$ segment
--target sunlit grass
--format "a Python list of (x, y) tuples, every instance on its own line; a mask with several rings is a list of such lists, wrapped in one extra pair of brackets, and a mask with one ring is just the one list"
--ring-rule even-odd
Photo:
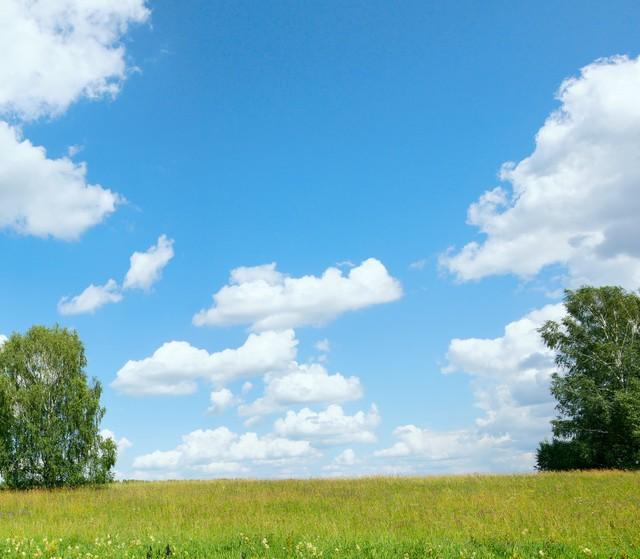
[(0, 557), (120, 558), (125, 557), (413, 557), (474, 558), (497, 557), (640, 557), (640, 473), (593, 472), (518, 476), (473, 476), (418, 478), (375, 478), (351, 480), (330, 480), (167, 482), (114, 484), (108, 488), (52, 491), (0, 492)]

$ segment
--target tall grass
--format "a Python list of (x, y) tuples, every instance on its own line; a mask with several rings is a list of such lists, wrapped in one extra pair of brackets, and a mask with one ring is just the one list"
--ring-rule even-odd
[(236, 481), (231, 480), (120, 483), (100, 489), (17, 492), (0, 491), (0, 557), (234, 557), (428, 557), (554, 557), (569, 558), (604, 557), (640, 557), (640, 473), (592, 472), (511, 476), (473, 476), (418, 478), (377, 478), (342, 480)]

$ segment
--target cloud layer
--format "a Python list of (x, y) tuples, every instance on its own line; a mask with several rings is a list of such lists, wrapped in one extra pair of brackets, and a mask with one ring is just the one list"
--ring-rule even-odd
[(197, 325), (219, 325), (250, 324), (253, 331), (292, 328), (304, 325), (321, 325), (348, 311), (397, 300), (403, 295), (399, 281), (391, 277), (381, 261), (371, 258), (349, 271), (347, 275), (337, 268), (328, 268), (320, 277), (308, 276), (293, 278), (278, 272), (275, 264), (234, 269), (231, 273), (230, 282), (213, 296), (214, 304), (210, 309), (199, 311), (192, 320)]
[(597, 61), (583, 68), (579, 77), (566, 80), (557, 94), (561, 107), (550, 115), (536, 136), (536, 147), (531, 155), (516, 164), (508, 163), (503, 166), (499, 177), (510, 184), (510, 188), (498, 187), (485, 193), (468, 210), (468, 223), (477, 227), (485, 238), (482, 242), (471, 241), (458, 252), (450, 252), (441, 258), (441, 264), (461, 281), (475, 280), (491, 275), (512, 273), (522, 277), (532, 277), (549, 265), (558, 264), (567, 267), (567, 285), (617, 283), (636, 290), (640, 283), (640, 223), (637, 218), (640, 208), (640, 111), (640, 60), (620, 56)]

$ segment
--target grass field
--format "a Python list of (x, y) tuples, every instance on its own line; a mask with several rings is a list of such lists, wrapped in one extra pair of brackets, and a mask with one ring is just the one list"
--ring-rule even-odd
[(314, 557), (337, 558), (356, 557), (443, 558), (534, 557), (538, 558), (640, 557), (640, 473), (594, 472), (513, 476), (479, 476), (416, 478), (376, 478), (349, 480), (238, 481), (121, 483), (102, 489), (18, 492), (0, 491), (0, 557), (124, 558), (129, 557), (234, 557)]

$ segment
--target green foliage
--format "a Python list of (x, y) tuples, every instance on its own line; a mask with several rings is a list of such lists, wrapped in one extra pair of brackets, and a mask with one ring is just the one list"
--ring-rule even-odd
[(538, 468), (544, 470), (600, 468), (640, 469), (640, 297), (619, 287), (584, 287), (574, 291), (566, 291), (565, 302), (567, 314), (560, 323), (549, 321), (539, 330), (546, 345), (557, 353), (556, 362), (560, 370), (552, 379), (552, 393), (557, 400), (558, 418), (552, 422), (554, 441), (541, 443), (537, 455)]
[(15, 334), (0, 348), (0, 475), (7, 486), (17, 488), (75, 486), (91, 483), (104, 483), (112, 480), (112, 469), (115, 463), (116, 450), (114, 441), (100, 437), (99, 426), (105, 410), (100, 406), (101, 386), (96, 380), (89, 386), (84, 370), (86, 361), (83, 345), (76, 333), (59, 327), (49, 328), (35, 325), (25, 335)]

